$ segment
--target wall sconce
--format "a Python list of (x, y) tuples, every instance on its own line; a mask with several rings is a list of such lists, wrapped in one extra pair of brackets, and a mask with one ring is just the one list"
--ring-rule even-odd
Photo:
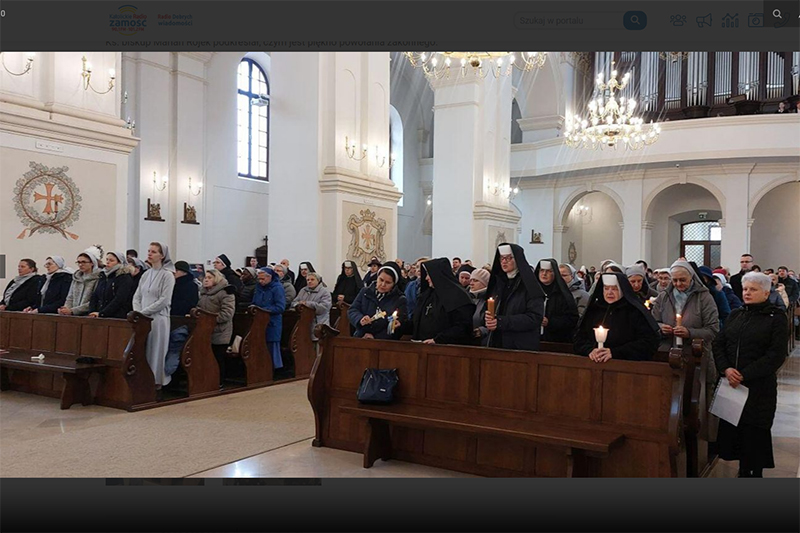
[(91, 86), (92, 66), (84, 55), (82, 58), (82, 70), (81, 75), (83, 79), (83, 86), (84, 90), (92, 89), (96, 94), (105, 94), (109, 92), (114, 88), (115, 76), (115, 69), (112, 68), (108, 70), (109, 76), (108, 89), (104, 91), (99, 91)]
[(361, 157), (356, 157), (356, 145), (355, 140), (351, 143), (346, 135), (346, 139), (345, 146), (346, 152), (349, 158), (354, 160), (359, 161), (363, 160), (367, 155), (367, 145), (362, 145)]
[(157, 178), (157, 174), (154, 170), (153, 175), (153, 179), (154, 189), (158, 191), (162, 191), (167, 187), (168, 183), (168, 178), (169, 177), (163, 176), (159, 185)]
[(432, 201), (431, 197), (428, 197), (426, 202), (428, 206), (432, 205)]
[(202, 186), (202, 182), (199, 183), (197, 187), (197, 192), (194, 192), (194, 190), (192, 186), (192, 179), (190, 175), (189, 180), (189, 186), (188, 184), (189, 191), (192, 196), (198, 196), (201, 194), (203, 185)]
[[(381, 157), (379, 154), (379, 148), (376, 144), (375, 149), (375, 158), (376, 166), (383, 168), (386, 164), (387, 159), (385, 155)], [(392, 168), (396, 160), (396, 154), (391, 153), (389, 158), (389, 162), (388, 169)]]
[(513, 199), (520, 191), (518, 187), (511, 188), (510, 186), (505, 185), (501, 186), (496, 183), (487, 183), (487, 189), (492, 195), (497, 196), (501, 196), (506, 199)]
[(126, 129), (131, 130), (135, 130), (135, 121), (131, 121), (133, 120), (129, 117), (128, 116), (125, 127), (124, 125), (123, 127)]
[(582, 223), (586, 224), (592, 221), (592, 211), (590, 207), (582, 204), (575, 206), (576, 213), (580, 218)]
[(35, 53), (31, 52), (26, 54), (26, 63), (24, 68), (22, 72), (18, 73), (12, 71), (7, 68), (4, 62), (4, 58), (2, 55), (3, 52), (0, 52), (0, 61), (3, 67), (10, 75), (15, 76), (22, 76), (28, 73), (32, 68), (33, 63), (35, 58)]

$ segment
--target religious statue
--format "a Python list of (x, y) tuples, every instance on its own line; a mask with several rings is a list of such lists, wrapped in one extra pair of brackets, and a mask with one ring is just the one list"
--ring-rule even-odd
[(530, 245), (531, 244), (543, 244), (542, 237), (540, 232), (538, 233), (534, 231), (536, 230), (532, 230), (531, 239)]

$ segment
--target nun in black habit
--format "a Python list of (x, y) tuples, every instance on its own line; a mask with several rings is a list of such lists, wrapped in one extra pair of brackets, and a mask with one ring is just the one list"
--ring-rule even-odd
[(569, 343), (573, 341), (573, 336), (579, 317), (576, 301), (567, 285), (560, 274), (559, 266), (555, 259), (550, 258), (539, 261), (535, 270), (535, 274), (540, 283), (544, 296), (544, 305), (545, 311), (541, 329), (541, 340), (549, 342)]
[[(625, 274), (612, 272), (600, 276), (590, 297), (589, 303), (578, 327), (573, 347), (576, 354), (587, 356), (595, 362), (604, 363), (611, 359), (651, 361), (658, 350), (661, 335), (658, 324), (636, 295)], [(607, 334), (603, 348), (599, 348), (594, 329), (603, 326)]]
[(299, 294), (300, 290), (307, 285), (306, 276), (308, 272), (316, 272), (313, 266), (310, 262), (302, 262), (299, 266), (299, 272), (295, 281), (294, 286), (296, 290), (297, 294)]
[(526, 260), (523, 249), (515, 244), (503, 243), (498, 248), (493, 262), (487, 295), (494, 300), (495, 316), (490, 316), (487, 310), (485, 321), (489, 332), (488, 347), (536, 351), (539, 347), (542, 321), (544, 313), (544, 295), (533, 270)]
[(421, 264), (420, 291), (416, 304), (416, 310), (413, 315), (413, 340), (419, 340), (427, 344), (455, 344), (468, 345), (472, 344), (472, 318), (475, 307), (466, 291), (459, 285), (451, 269), (450, 262), (447, 258), (436, 258)]
[(333, 306), (340, 302), (344, 302), (348, 304), (352, 304), (363, 285), (362, 279), (355, 262), (347, 260), (343, 262), (341, 272), (337, 279), (332, 295)]

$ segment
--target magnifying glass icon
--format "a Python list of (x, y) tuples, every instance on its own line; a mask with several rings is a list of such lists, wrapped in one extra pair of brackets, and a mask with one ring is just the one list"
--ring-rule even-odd
[(631, 22), (636, 24), (640, 24), (639, 20), (637, 15), (633, 15), (631, 18)]
[(782, 12), (778, 9), (774, 9), (772, 13), (773, 17), (781, 19), (782, 18), (781, 13)]

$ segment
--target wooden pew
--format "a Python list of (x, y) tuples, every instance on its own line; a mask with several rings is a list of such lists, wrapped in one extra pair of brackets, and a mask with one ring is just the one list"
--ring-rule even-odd
[(339, 331), (339, 337), (353, 337), (353, 329), (347, 314), (350, 308), (350, 304), (343, 302), (336, 304), (340, 311), (340, 319), (335, 323), (331, 322), (333, 329)]
[(188, 393), (190, 397), (203, 395), (219, 391), (219, 366), (214, 356), (211, 346), (213, 331), (216, 325), (217, 314), (207, 312), (198, 308), (193, 308), (188, 317), (174, 316), (170, 317), (170, 331), (182, 326), (188, 327), (190, 334), (181, 352), (180, 359), (181, 366), (187, 374)]
[[(0, 349), (7, 351), (0, 356), (0, 368), (2, 372), (2, 388), (61, 398), (61, 408), (65, 409), (78, 402), (85, 404), (93, 403), (130, 410), (141, 406), (155, 403), (156, 395), (154, 378), (146, 358), (146, 345), (151, 319), (132, 311), (125, 320), (36, 314), (1, 311), (0, 316)], [(75, 362), (80, 357), (92, 357), (96, 362), (89, 365)], [(33, 364), (30, 358), (41, 354), (45, 356), (44, 361)]]
[(292, 334), (299, 318), (299, 312), (295, 309), (287, 309), (282, 316), (281, 350), (284, 364), (284, 368), (294, 365), (294, 357), (291, 345), (292, 339)]
[[(674, 355), (669, 363), (614, 361), (599, 365), (583, 357), (561, 354), (375, 340), (340, 338), (333, 329), (320, 325), (318, 334), (323, 341), (323, 350), (315, 362), (307, 393), (315, 415), (315, 438), (312, 444), (363, 453), (365, 467), (378, 458), (392, 458), (486, 476), (526, 476), (677, 477), (683, 474), (678, 467), (683, 451), (681, 443), (684, 381), (683, 360)], [(354, 397), (365, 368), (397, 368), (400, 380), (392, 406), (361, 406)]]
[(240, 355), (245, 367), (245, 379), (247, 387), (256, 387), (271, 384), (273, 380), (273, 369), (272, 356), (267, 352), (266, 339), (266, 330), (271, 318), (270, 313), (256, 306), (250, 306), (247, 311), (249, 326), (248, 331), (244, 334), (240, 349)]
[(298, 318), (291, 333), (290, 342), (290, 348), (295, 364), (295, 379), (303, 379), (309, 377), (313, 365), (316, 358), (316, 347), (314, 341), (312, 341), (312, 324), (316, 313), (309, 307), (301, 304), (294, 308), (298, 314)]

